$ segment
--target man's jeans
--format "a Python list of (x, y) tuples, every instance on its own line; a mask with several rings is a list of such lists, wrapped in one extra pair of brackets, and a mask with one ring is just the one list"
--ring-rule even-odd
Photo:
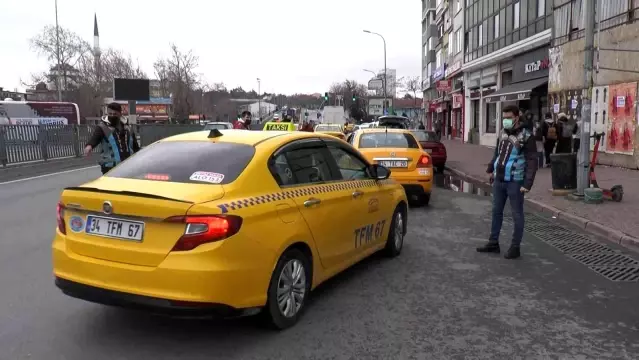
[(495, 179), (493, 186), (493, 201), (492, 218), (491, 233), (489, 239), (490, 242), (498, 242), (503, 220), (503, 212), (507, 199), (509, 199), (513, 217), (514, 227), (512, 242), (512, 246), (519, 246), (522, 240), (524, 229), (524, 213), (523, 209), (524, 201), (524, 195), (520, 190), (522, 186), (522, 182), (513, 181), (507, 182), (502, 182)]

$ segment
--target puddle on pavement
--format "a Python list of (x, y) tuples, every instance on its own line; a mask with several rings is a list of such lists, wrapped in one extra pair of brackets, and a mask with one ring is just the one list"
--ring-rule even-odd
[(482, 196), (490, 196), (491, 194), (490, 188), (484, 185), (479, 184), (467, 181), (463, 178), (457, 176), (444, 173), (445, 174), (436, 174), (435, 179), (435, 185), (436, 187), (450, 190), (460, 192)]

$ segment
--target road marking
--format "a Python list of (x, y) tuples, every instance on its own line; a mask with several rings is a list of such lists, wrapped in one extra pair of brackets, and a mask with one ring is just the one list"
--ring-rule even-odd
[(31, 180), (48, 177), (56, 175), (64, 174), (79, 171), (96, 168), (100, 167), (96, 165), (92, 166), (63, 171), (36, 176), (20, 179), (3, 182), (0, 182), (0, 185), (15, 183)]

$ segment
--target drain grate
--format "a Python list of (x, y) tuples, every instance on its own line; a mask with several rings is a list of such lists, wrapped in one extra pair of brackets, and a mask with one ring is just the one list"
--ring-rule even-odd
[(588, 266), (610, 266), (614, 267), (621, 266), (628, 266), (639, 267), (639, 262), (632, 258), (623, 254), (611, 252), (606, 252), (602, 253), (576, 254), (569, 254), (572, 258)]
[(564, 253), (578, 254), (595, 253), (615, 252), (614, 250), (608, 247), (593, 241), (585, 241), (587, 242), (579, 240), (575, 241), (565, 241), (553, 243), (551, 242), (547, 242), (559, 250)]
[[(618, 251), (611, 247), (602, 244), (585, 235), (559, 225), (537, 215), (526, 213), (525, 232), (534, 236), (547, 243), (571, 258), (585, 265), (592, 270), (610, 280), (617, 282), (639, 282), (639, 261)], [(504, 223), (512, 226), (512, 219), (505, 218)]]
[(610, 280), (618, 282), (635, 282), (639, 281), (639, 267), (617, 266), (594, 266), (589, 268)]

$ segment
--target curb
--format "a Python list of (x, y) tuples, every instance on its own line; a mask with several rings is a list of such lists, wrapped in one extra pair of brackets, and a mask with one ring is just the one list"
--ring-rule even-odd
[[(576, 226), (592, 234), (602, 237), (608, 241), (615, 243), (635, 252), (639, 252), (639, 239), (602, 224), (561, 210), (534, 199), (525, 199), (525, 203), (529, 206), (540, 212), (549, 214), (561, 220)], [(482, 185), (490, 187), (489, 183), (476, 177), (469, 175), (462, 171), (445, 166), (445, 169), (455, 175), (465, 178)]]

